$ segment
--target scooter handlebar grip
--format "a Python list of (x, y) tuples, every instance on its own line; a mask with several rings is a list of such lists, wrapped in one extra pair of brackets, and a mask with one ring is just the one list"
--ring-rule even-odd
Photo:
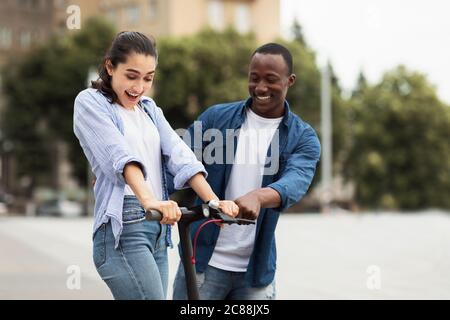
[(161, 221), (162, 219), (162, 215), (159, 211), (153, 210), (147, 210), (145, 216), (146, 214), (146, 220), (153, 221)]

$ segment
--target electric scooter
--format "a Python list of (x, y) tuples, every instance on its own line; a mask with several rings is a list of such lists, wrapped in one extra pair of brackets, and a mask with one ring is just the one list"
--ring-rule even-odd
[[(178, 226), (181, 249), (181, 258), (184, 268), (186, 283), (188, 298), (190, 300), (200, 300), (199, 293), (197, 286), (195, 263), (195, 254), (191, 240), (189, 227), (192, 222), (203, 219), (207, 219), (198, 229), (194, 238), (194, 250), (196, 247), (196, 242), (198, 234), (205, 225), (213, 222), (229, 224), (255, 224), (255, 220), (252, 220), (240, 218), (234, 218), (226, 215), (218, 209), (211, 207), (206, 204), (199, 205), (189, 208), (181, 207), (180, 209), (182, 214), (181, 218), (178, 222)], [(159, 221), (162, 219), (162, 215), (157, 211), (151, 210), (146, 212), (146, 219), (150, 221)]]

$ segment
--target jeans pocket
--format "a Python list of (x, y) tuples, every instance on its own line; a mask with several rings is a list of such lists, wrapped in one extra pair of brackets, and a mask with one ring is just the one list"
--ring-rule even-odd
[(122, 218), (123, 224), (130, 224), (138, 222), (145, 220), (145, 211), (137, 199), (138, 198), (132, 197), (125, 197), (122, 212)]
[(123, 225), (125, 226), (126, 225), (133, 224), (144, 221), (145, 220), (147, 219), (144, 217), (141, 218), (133, 219), (134, 220), (123, 221)]
[(106, 261), (106, 224), (102, 224), (97, 230), (95, 236), (94, 234), (93, 256), (94, 264), (98, 270)]
[(156, 241), (156, 245), (155, 250), (158, 251), (162, 249), (162, 250), (166, 250), (167, 247), (166, 242), (167, 225), (160, 224), (158, 221), (154, 221), (156, 222), (155, 224), (158, 228)]

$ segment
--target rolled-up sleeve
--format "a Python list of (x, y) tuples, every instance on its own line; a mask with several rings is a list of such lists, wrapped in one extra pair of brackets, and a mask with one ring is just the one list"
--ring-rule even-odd
[(279, 179), (268, 186), (279, 193), (281, 200), (281, 211), (285, 210), (300, 200), (308, 190), (315, 173), (317, 162), (319, 161), (321, 149), (319, 140), (313, 129), (308, 127), (300, 139), (299, 144), (295, 149), (284, 161), (281, 174)]
[(92, 168), (99, 167), (103, 174), (114, 183), (125, 183), (123, 172), (125, 165), (132, 162), (136, 162), (140, 166), (145, 178), (147, 174), (145, 166), (139, 158), (131, 153), (127, 145), (124, 137), (114, 123), (111, 116), (106, 107), (92, 92), (85, 90), (76, 97), (74, 105), (74, 133), (78, 139), (87, 157), (90, 162), (95, 161), (95, 164), (91, 163)]
[(174, 188), (178, 190), (189, 187), (188, 182), (192, 177), (198, 173), (202, 173), (207, 178), (207, 173), (202, 163), (198, 161), (194, 153), (172, 128), (165, 118), (161, 109), (161, 108), (155, 106), (155, 111), (157, 119), (158, 130), (161, 137), (161, 144), (162, 152), (166, 160), (167, 167), (169, 171), (173, 176), (173, 180)]

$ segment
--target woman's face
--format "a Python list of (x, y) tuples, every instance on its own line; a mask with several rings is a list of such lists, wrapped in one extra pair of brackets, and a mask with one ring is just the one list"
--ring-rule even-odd
[(156, 63), (155, 56), (133, 53), (129, 54), (125, 63), (120, 63), (114, 68), (109, 60), (106, 62), (106, 66), (108, 73), (112, 78), (111, 82), (112, 88), (117, 95), (119, 104), (126, 108), (131, 108), (137, 104), (143, 94), (150, 90), (155, 75)]

